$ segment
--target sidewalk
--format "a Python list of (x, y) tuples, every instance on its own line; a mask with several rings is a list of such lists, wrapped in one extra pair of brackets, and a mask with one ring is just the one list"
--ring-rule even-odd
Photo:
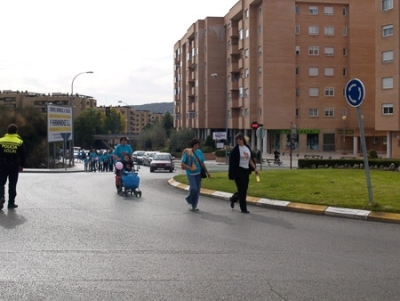
[(49, 169), (45, 168), (25, 168), (23, 169), (23, 173), (63, 173), (80, 172), (84, 172), (84, 167), (82, 162), (75, 162), (75, 163), (72, 167), (62, 168), (53, 168)]
[[(351, 209), (337, 207), (317, 205), (305, 204), (292, 202), (247, 196), (247, 201), (248, 205), (258, 206), (266, 208), (270, 208), (280, 210), (293, 211), (297, 212), (347, 218), (371, 221), (375, 221), (393, 223), (400, 223), (400, 214), (380, 212), (375, 212), (367, 210)], [(212, 197), (229, 201), (232, 193), (211, 190), (202, 188), (201, 191), (201, 195)], [(280, 167), (272, 163), (270, 167), (266, 162), (262, 164), (262, 169), (264, 170), (272, 168), (276, 169), (281, 168), (289, 168), (290, 164), (290, 156), (286, 154), (280, 157), (284, 163)], [(169, 185), (176, 187), (176, 188), (188, 191), (190, 186), (176, 181), (173, 178), (168, 181)], [(220, 171), (227, 170), (228, 166), (223, 163), (217, 163), (214, 161), (210, 160), (205, 162), (206, 166), (213, 170), (214, 170), (213, 165), (218, 165), (222, 167)], [(321, 154), (325, 158), (329, 158), (330, 155), (333, 158), (338, 158), (343, 155), (332, 153)], [(298, 161), (298, 156), (293, 156), (292, 161), (292, 168), (297, 168)], [(269, 157), (263, 156), (264, 159), (269, 158), (273, 158), (273, 154)]]

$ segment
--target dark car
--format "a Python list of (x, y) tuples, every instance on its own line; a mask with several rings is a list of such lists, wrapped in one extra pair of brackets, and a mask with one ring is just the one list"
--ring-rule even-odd
[(139, 165), (143, 164), (143, 158), (145, 154), (145, 151), (139, 150), (138, 151), (134, 151), (133, 156), (132, 154), (132, 158), (133, 162), (137, 163)]
[(166, 171), (173, 172), (174, 168), (174, 161), (173, 163), (174, 158), (171, 154), (167, 153), (157, 153), (153, 158), (153, 159), (150, 164), (150, 172), (159, 171)]
[(152, 160), (157, 153), (160, 153), (157, 151), (150, 151), (146, 152), (144, 157), (143, 158), (143, 165), (146, 166), (150, 166), (150, 164)]

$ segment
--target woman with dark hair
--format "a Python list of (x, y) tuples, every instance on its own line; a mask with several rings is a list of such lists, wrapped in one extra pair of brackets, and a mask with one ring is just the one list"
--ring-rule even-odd
[(234, 209), (234, 203), (239, 199), (240, 208), (242, 213), (248, 213), (246, 200), (250, 173), (251, 173), (253, 169), (258, 176), (258, 173), (254, 159), (251, 156), (251, 149), (247, 144), (244, 135), (240, 133), (236, 135), (236, 146), (232, 149), (229, 160), (229, 179), (234, 180), (237, 188), (237, 192), (231, 198), (231, 208)]
[(197, 138), (193, 138), (190, 144), (191, 148), (185, 149), (183, 156), (182, 155), (181, 168), (186, 171), (186, 174), (188, 179), (189, 185), (189, 194), (185, 199), (188, 204), (189, 208), (194, 211), (198, 211), (198, 203), (201, 187), (201, 168), (205, 168), (204, 169), (209, 179), (210, 175), (204, 163), (204, 157), (202, 152), (199, 148), (200, 146), (200, 142)]

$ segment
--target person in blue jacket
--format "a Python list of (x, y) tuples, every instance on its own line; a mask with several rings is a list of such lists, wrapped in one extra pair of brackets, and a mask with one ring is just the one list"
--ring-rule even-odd
[(202, 152), (199, 148), (200, 146), (200, 142), (197, 138), (193, 138), (190, 144), (191, 148), (185, 149), (181, 162), (181, 168), (186, 171), (187, 178), (189, 183), (189, 194), (185, 199), (188, 204), (189, 208), (194, 211), (198, 211), (198, 203), (200, 194), (201, 186), (201, 167), (203, 167), (206, 172), (208, 178), (210, 178), (210, 175), (204, 163), (205, 160)]
[(120, 140), (120, 144), (118, 144), (113, 153), (113, 158), (114, 156), (115, 161), (123, 161), (125, 153), (131, 156), (133, 153), (133, 151), (131, 147), (127, 142), (128, 141), (127, 137), (121, 137)]

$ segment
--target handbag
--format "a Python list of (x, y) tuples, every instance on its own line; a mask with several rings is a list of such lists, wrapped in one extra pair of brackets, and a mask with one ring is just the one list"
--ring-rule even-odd
[(196, 157), (200, 164), (201, 169), (200, 174), (201, 174), (201, 178), (207, 178), (207, 176), (206, 172), (197, 156), (194, 150), (193, 153)]

